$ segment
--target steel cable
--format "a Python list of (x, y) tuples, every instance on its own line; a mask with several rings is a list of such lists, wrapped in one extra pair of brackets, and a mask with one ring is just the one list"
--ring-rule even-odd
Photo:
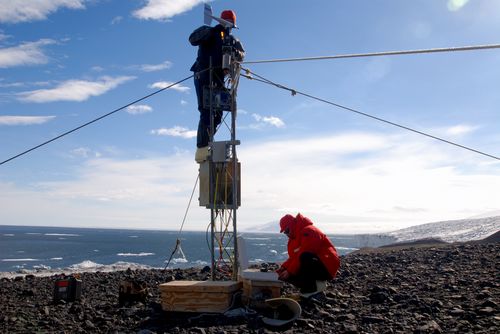
[(417, 54), (434, 53), (469, 51), (493, 49), (500, 49), (500, 44), (489, 44), (487, 45), (466, 46), (460, 47), (436, 48), (430, 49), (408, 50), (377, 52), (367, 53), (351, 54), (347, 54), (327, 56), (305, 57), (290, 58), (274, 59), (250, 61), (246, 61), (241, 63), (242, 64), (277, 63), (282, 62), (312, 61), (310, 60), (325, 60), (349, 58), (354, 58), (369, 57), (382, 56), (405, 55)]
[[(500, 161), (500, 157), (495, 156), (451, 141), (417, 130), (394, 122), (353, 109), (309, 94), (296, 90), (274, 82), (259, 75), (247, 69), (242, 68), (247, 74), (240, 74), (249, 80), (254, 80), (275, 86), (275, 87), (290, 91), (292, 95), (298, 94), (336, 107), (385, 123), (434, 139), (472, 152), (486, 156)], [(248, 74), (251, 74), (258, 78), (257, 79)]]
[(65, 132), (53, 138), (33, 147), (18, 154), (10, 158), (0, 162), (0, 166), (19, 157), (30, 152), (35, 150), (52, 142), (61, 138), (78, 130), (98, 121), (113, 114), (126, 108), (134, 104), (144, 100), (161, 92), (181, 83), (193, 77), (194, 75), (190, 76), (169, 85), (154, 92), (136, 100), (116, 109), (101, 116), (83, 124), (71, 130)]

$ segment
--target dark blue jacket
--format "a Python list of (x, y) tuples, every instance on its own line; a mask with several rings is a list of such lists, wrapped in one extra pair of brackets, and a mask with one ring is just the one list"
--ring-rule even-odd
[[(222, 51), (223, 41), (222, 34), (224, 31), (224, 27), (220, 24), (213, 27), (207, 26), (202, 26), (193, 31), (189, 38), (191, 45), (199, 47), (197, 59), (190, 70), (196, 72), (209, 68), (210, 62), (210, 57), (212, 57), (212, 67), (220, 69), (222, 66)], [(229, 35), (231, 45), (232, 45), (235, 51), (235, 57), (237, 61), (242, 61), (244, 57), (245, 53), (241, 43), (236, 37)]]

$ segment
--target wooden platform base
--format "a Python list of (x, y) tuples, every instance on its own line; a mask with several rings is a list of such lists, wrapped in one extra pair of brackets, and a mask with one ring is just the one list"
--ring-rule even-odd
[(188, 312), (199, 312), (222, 313), (226, 311), (232, 304), (234, 293), (242, 289), (242, 283), (233, 281), (171, 281), (171, 282), (160, 284), (159, 288), (161, 293), (162, 309), (165, 311)]

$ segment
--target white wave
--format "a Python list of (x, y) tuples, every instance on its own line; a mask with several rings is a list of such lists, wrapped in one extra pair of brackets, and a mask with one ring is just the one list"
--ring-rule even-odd
[(54, 258), (50, 258), (50, 260), (61, 260), (64, 258), (60, 257), (52, 257)]
[(257, 263), (266, 262), (265, 260), (258, 258), (254, 259), (253, 259), (248, 262), (252, 263)]
[(271, 238), (267, 237), (245, 237), (245, 240), (271, 240)]
[(140, 237), (136, 235), (133, 235), (129, 236), (129, 238), (138, 238)]
[(68, 238), (60, 237), (59, 236), (58, 240), (65, 240)]
[(117, 256), (136, 257), (149, 256), (155, 255), (155, 253), (152, 253), (142, 252), (140, 253), (117, 253)]
[(130, 262), (119, 261), (114, 263), (113, 264), (104, 266), (105, 267), (99, 270), (104, 271), (119, 271), (126, 270), (129, 268), (133, 270), (138, 269), (150, 269), (153, 267), (146, 265)]
[(201, 260), (197, 260), (191, 263), (193, 263), (193, 264), (201, 266), (204, 265), (202, 266), (208, 265), (208, 262)]
[[(224, 247), (225, 250), (232, 250), (235, 248), (233, 247)], [(215, 247), (213, 248), (217, 251), (220, 251), (220, 247)]]
[(269, 252), (274, 255), (277, 255), (278, 252), (275, 250), (271, 249)]
[(64, 236), (75, 237), (82, 236), (77, 234), (72, 234), (56, 233), (46, 233), (43, 235), (50, 236)]
[(15, 258), (6, 258), (8, 259), (3, 259), (0, 261), (5, 262), (25, 262), (40, 261), (39, 259), (27, 258), (13, 259)]
[(35, 232), (28, 232), (24, 234), (31, 235), (40, 235), (43, 233)]
[(359, 248), (343, 247), (334, 247), (338, 250), (354, 251), (359, 249)]
[(93, 269), (98, 268), (103, 266), (105, 265), (101, 264), (88, 260), (86, 260), (76, 264), (74, 264), (69, 267), (69, 269), (79, 270), (82, 269)]
[(13, 234), (3, 234), (3, 236), (6, 236), (11, 237), (16, 235)]
[(16, 253), (25, 253), (25, 251), (23, 250), (18, 250), (20, 251), (16, 251)]
[(104, 272), (123, 271), (129, 268), (133, 270), (140, 269), (153, 269), (153, 267), (145, 265), (129, 262), (124, 262), (120, 261), (112, 264), (106, 265), (87, 260), (63, 269), (59, 268), (51, 269), (47, 266), (40, 265), (39, 268), (33, 269), (24, 269), (24, 266), (15, 266), (19, 269), (15, 272), (0, 272), (0, 278), (6, 277), (11, 278), (21, 275), (26, 275), (31, 274), (37, 276), (44, 277), (62, 273), (69, 274), (87, 272), (95, 272), (97, 271)]
[(51, 270), (51, 267), (46, 265), (41, 264), (39, 265), (34, 265), (33, 268), (39, 270)]
[(131, 269), (150, 269), (150, 266), (129, 262), (119, 261), (112, 264), (108, 264), (108, 265), (96, 263), (90, 260), (86, 260), (77, 264), (71, 265), (68, 269), (73, 271), (88, 272), (100, 271), (104, 272), (117, 271)]
[(97, 249), (92, 250), (95, 252), (99, 252), (99, 250)]
[(174, 258), (170, 261), (177, 264), (178, 263), (186, 263), (189, 261), (185, 258)]

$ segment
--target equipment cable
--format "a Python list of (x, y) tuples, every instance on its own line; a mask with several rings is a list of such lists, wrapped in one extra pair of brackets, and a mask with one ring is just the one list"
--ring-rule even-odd
[[(172, 259), (174, 254), (176, 253), (179, 248), (181, 243), (180, 238), (187, 216), (192, 200), (197, 185), (199, 180), (199, 174), (198, 174), (188, 203), (182, 222), (181, 226), (176, 239), (176, 244), (164, 268), (164, 270), (166, 270)], [(182, 254), (184, 255), (184, 254), (181, 249)]]
[[(275, 86), (275, 87), (290, 91), (292, 95), (300, 94), (300, 95), (319, 101), (345, 110), (388, 124), (425, 136), (472, 152), (479, 154), (498, 160), (500, 160), (500, 157), (495, 156), (469, 147), (459, 144), (450, 141), (412, 128), (375, 116), (326, 100), (291, 88), (285, 86), (274, 82), (259, 75), (253, 72), (248, 69), (242, 68), (247, 74), (240, 74), (249, 80), (254, 80)], [(251, 76), (250, 74), (254, 75), (257, 79)]]
[(1, 162), (0, 161), (0, 165), (2, 165), (21, 156), (39, 148), (52, 142), (74, 132), (100, 120), (111, 115), (132, 105), (148, 98), (183, 82), (193, 77), (194, 73), (193, 75), (187, 77), (183, 79), (169, 85), (154, 92), (136, 100), (114, 110), (97, 118), (92, 120), (77, 127), (40, 144), (31, 148), (8, 159)]
[(489, 44), (487, 45), (466, 46), (460, 47), (436, 48), (430, 49), (408, 50), (377, 52), (368, 53), (350, 54), (335, 55), (329, 56), (305, 57), (276, 59), (249, 61), (245, 61), (240, 64), (277, 63), (282, 62), (311, 61), (312, 60), (326, 60), (348, 58), (374, 57), (379, 56), (408, 55), (413, 54), (436, 53), (453, 52), (468, 51), (492, 49), (500, 49), (500, 44)]

